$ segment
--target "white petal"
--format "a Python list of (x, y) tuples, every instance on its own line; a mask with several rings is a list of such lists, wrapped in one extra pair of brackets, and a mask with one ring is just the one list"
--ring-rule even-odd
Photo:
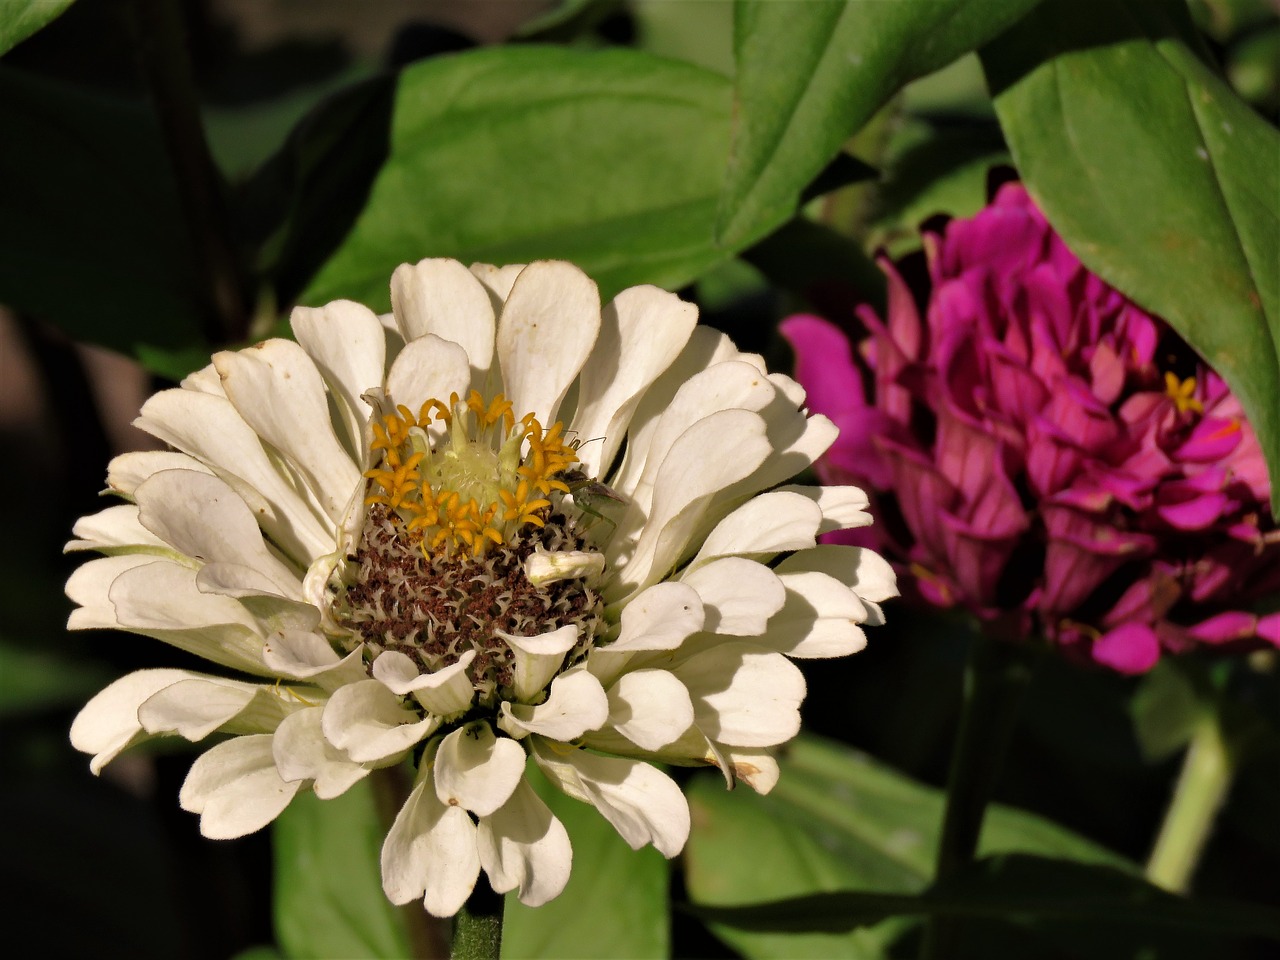
[(120, 628), (156, 638), (216, 663), (261, 675), (270, 675), (261, 658), (263, 639), (259, 624), (240, 603), (231, 598), (200, 592), (196, 583), (197, 571), (162, 560), (154, 560), (148, 564), (124, 570), (110, 583), (108, 597), (115, 610)]
[(782, 609), (786, 599), (786, 590), (775, 573), (763, 564), (740, 557), (724, 557), (691, 570), (682, 576), (681, 582), (694, 588), (701, 598), (706, 612), (705, 631), (718, 634), (740, 636), (758, 636), (764, 633), (769, 619)]
[(536, 587), (568, 579), (583, 579), (593, 583), (603, 572), (605, 565), (605, 555), (594, 551), (549, 551), (539, 550), (525, 558), (524, 569), (526, 579)]
[(263, 651), (264, 662), (276, 675), (301, 680), (311, 680), (330, 690), (366, 679), (360, 649), (344, 657), (340, 657), (320, 634), (311, 631), (283, 630), (272, 634), (266, 641)]
[(868, 511), (869, 498), (863, 490), (855, 486), (818, 486), (789, 485), (777, 489), (781, 492), (797, 493), (814, 501), (820, 508), (824, 519), (818, 533), (823, 534), (837, 530), (856, 528), (872, 524), (875, 520)]
[(212, 475), (213, 471), (203, 463), (184, 453), (172, 451), (141, 451), (122, 454), (114, 458), (108, 466), (107, 483), (110, 491), (132, 500), (137, 486), (151, 476), (164, 470), (183, 469), (207, 473)]
[(816, 570), (781, 574), (780, 578), (787, 590), (787, 603), (770, 624), (766, 640), (771, 647), (790, 656), (804, 658), (817, 658), (846, 656), (859, 651), (866, 646), (866, 637), (859, 624), (866, 620), (868, 611), (851, 589), (833, 577)]
[(693, 564), (697, 565), (720, 556), (745, 555), (766, 558), (782, 552), (813, 548), (823, 520), (821, 508), (812, 500), (798, 493), (779, 490), (757, 495), (722, 519), (706, 538)]
[(471, 375), (466, 351), (457, 344), (429, 334), (408, 343), (397, 357), (387, 377), (387, 394), (394, 404), (406, 406), (414, 416), (418, 415), (423, 404), (430, 399), (438, 399), (447, 404), (452, 393), (456, 393), (465, 398)]
[(295, 307), (289, 320), (297, 341), (314, 361), (340, 403), (347, 451), (356, 462), (362, 462), (370, 442), (367, 427), (372, 411), (368, 403), (361, 398), (365, 391), (382, 385), (386, 367), (386, 337), (376, 315), (364, 305), (341, 299), (319, 308)]
[(523, 776), (526, 758), (523, 747), (513, 739), (496, 736), (487, 721), (477, 721), (459, 728), (443, 738), (437, 754), (434, 775), (436, 793), (441, 802), (453, 806), (460, 806), (482, 817), (490, 814), (506, 802)]
[(166, 686), (144, 701), (137, 709), (138, 721), (147, 732), (153, 735), (175, 733), (191, 741), (198, 741), (218, 730), (227, 728), (233, 721), (237, 721), (235, 732), (272, 732), (297, 703), (289, 704), (269, 686), (203, 677), (191, 677)]
[(573, 740), (604, 724), (609, 714), (609, 704), (605, 692), (598, 679), (584, 669), (575, 669), (566, 672), (552, 681), (547, 701), (537, 706), (502, 702), (501, 707), (502, 717), (499, 722), (503, 729), (519, 737), (532, 733), (565, 742)]
[(214, 359), (228, 397), (242, 418), (256, 433), (287, 457), (303, 473), (326, 516), (335, 524), (341, 524), (352, 498), (363, 485), (359, 467), (342, 447), (334, 433), (324, 382), (314, 362), (300, 346), (288, 340), (268, 340), (242, 351), (217, 353)]
[(687, 584), (668, 581), (656, 584), (633, 597), (623, 608), (621, 616), (621, 629), (618, 638), (605, 649), (612, 653), (629, 652), (645, 650), (674, 650), (688, 637), (703, 628), (705, 616), (702, 600), (695, 588)]
[(144, 554), (126, 554), (93, 560), (78, 567), (70, 576), (65, 588), (66, 595), (79, 607), (71, 612), (67, 626), (68, 630), (93, 629), (117, 629), (121, 627), (115, 608), (108, 597), (111, 584), (123, 573), (155, 562), (155, 557)]
[(362, 763), (384, 760), (405, 752), (431, 733), (440, 723), (439, 718), (432, 716), (423, 719), (400, 704), (399, 700), (378, 681), (371, 679), (348, 685), (336, 690), (325, 708), (322, 726), (326, 738), (354, 761)]
[(149, 738), (138, 719), (138, 707), (156, 693), (173, 684), (199, 675), (184, 670), (170, 669), (152, 669), (132, 672), (115, 681), (97, 694), (82, 708), (70, 728), (70, 742), (76, 750), (94, 755), (90, 762), (90, 770), (95, 774), (126, 748)]
[(159, 392), (147, 401), (134, 425), (207, 463), (241, 495), (262, 527), (300, 565), (333, 550), (335, 544), (330, 521), (322, 523), (306, 498), (300, 495), (269, 460), (259, 438), (228, 400), (215, 396), (177, 389)]
[(484, 263), (472, 263), (468, 270), (479, 280), (489, 294), (496, 314), (500, 312), (503, 305), (509, 296), (516, 279), (525, 268), (525, 264), (512, 264), (499, 267)]
[(780, 654), (760, 651), (747, 645), (727, 643), (698, 654), (672, 670), (689, 690), (694, 706), (697, 726), (712, 740), (737, 747), (763, 747), (777, 745), (793, 738), (800, 728), (799, 707), (805, 695), (805, 681), (798, 668)]
[(594, 805), (634, 850), (650, 842), (668, 859), (678, 854), (687, 840), (690, 826), (689, 808), (682, 792), (671, 779), (647, 763), (626, 758), (599, 756), (578, 749), (561, 754), (559, 746), (534, 737), (531, 742), (535, 760), (549, 779), (567, 794)]
[(372, 668), (373, 676), (399, 696), (412, 694), (418, 702), (430, 712), (441, 717), (449, 717), (467, 710), (471, 705), (475, 691), (468, 669), (476, 655), (475, 650), (468, 650), (462, 654), (456, 662), (432, 673), (420, 674), (417, 664), (405, 654), (395, 651), (385, 651), (375, 660)]
[(674, 675), (664, 670), (638, 670), (622, 676), (608, 691), (609, 718), (608, 725), (644, 750), (655, 751), (677, 740), (694, 723), (694, 711), (689, 692)]
[(532, 412), (545, 428), (555, 421), (560, 404), (596, 342), (600, 326), (600, 303), (596, 284), (574, 265), (559, 261), (538, 261), (527, 266), (518, 276), (500, 316), (497, 331), (497, 347), (505, 394), (519, 415)]
[(251, 568), (268, 577), (282, 596), (299, 597), (301, 585), (297, 574), (273, 555), (267, 548), (255, 518), (244, 502), (229, 485), (219, 478), (194, 471), (170, 470), (154, 475), (136, 489), (140, 522), (153, 533), (187, 556), (206, 562), (231, 562)]
[(284, 720), (274, 734), (273, 755), (278, 772), (286, 782), (313, 780), (313, 791), (320, 799), (330, 799), (343, 793), (370, 772), (370, 767), (352, 761), (327, 741), (322, 732), (323, 708), (315, 707), (296, 711)]
[(634, 554), (620, 574), (617, 590), (646, 585), (663, 576), (678, 563), (707, 520), (707, 511), (712, 502), (723, 503), (722, 492), (751, 473), (773, 453), (765, 435), (765, 423), (759, 416), (743, 409), (721, 410), (694, 424), (674, 442), (657, 476), (651, 512)]
[(132, 504), (120, 504), (91, 515), (80, 518), (72, 528), (76, 538), (65, 545), (64, 552), (93, 550), (110, 555), (122, 553), (152, 553), (176, 559), (174, 548), (142, 526), (138, 518), (138, 508)]
[(724, 759), (731, 767), (734, 779), (744, 781), (758, 793), (763, 795), (769, 793), (779, 780), (780, 772), (778, 763), (774, 756), (766, 751), (737, 748), (725, 748), (723, 752)]
[(526, 782), (522, 780), (507, 803), (488, 817), (481, 819), (478, 828), (477, 843), (480, 860), (494, 890), (500, 894), (517, 889), (519, 901), (535, 908), (553, 899), (563, 891), (571, 873), (572, 849), (566, 829)]
[(787, 558), (778, 568), (780, 574), (811, 569), (824, 572), (850, 587), (860, 598), (878, 603), (898, 596), (895, 574), (890, 564), (874, 551), (867, 548), (832, 544), (825, 544)]
[(287, 783), (277, 773), (272, 754), (272, 735), (239, 736), (215, 746), (196, 760), (182, 786), (179, 798), (182, 809), (201, 815), (200, 828), (203, 835), (211, 839), (234, 839), (257, 831), (275, 819), (289, 803), (299, 788), (299, 782)]
[(503, 639), (512, 651), (514, 659), (513, 686), (518, 699), (524, 701), (530, 700), (539, 693), (559, 670), (564, 661), (564, 657), (578, 642), (578, 627), (570, 624), (556, 630), (534, 637), (519, 637), (495, 630), (495, 634)]
[[(483, 384), (491, 364), (494, 347), (495, 311), (487, 290), (471, 271), (455, 260), (443, 259), (424, 259), (413, 265), (401, 264), (394, 272), (391, 281), (391, 301), (405, 339), (410, 342), (429, 333), (462, 346), (469, 360), (473, 382)], [(448, 393), (440, 398), (447, 402)]]
[(582, 447), (580, 454), (586, 475), (594, 478), (613, 461), (642, 393), (669, 367), (687, 343), (697, 322), (697, 307), (654, 286), (637, 286), (622, 291), (603, 311), (599, 338), (590, 358), (582, 370), (578, 406), (573, 425), (583, 439), (603, 438), (600, 443)]
[[(660, 426), (676, 398), (689, 381), (713, 366), (740, 355), (727, 336), (709, 327), (697, 326), (685, 347), (664, 373), (644, 392), (632, 418), (628, 431), (626, 451), (620, 466), (609, 478), (610, 485), (629, 496), (638, 488)], [(686, 426), (706, 413), (695, 405), (684, 416)], [(655, 459), (655, 470), (663, 452), (681, 431), (670, 432), (663, 448)], [(773, 390), (766, 385), (766, 392)]]
[(430, 784), (429, 765), (424, 757), (418, 780), (388, 833), (381, 852), (382, 885), (386, 895), (394, 904), (405, 904), (422, 897), (426, 909), (435, 916), (446, 917), (457, 913), (473, 890), (480, 868), (475, 826), (466, 811), (440, 802)]

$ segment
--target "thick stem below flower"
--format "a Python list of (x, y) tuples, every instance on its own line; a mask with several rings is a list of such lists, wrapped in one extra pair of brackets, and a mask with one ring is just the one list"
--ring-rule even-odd
[(504, 897), (493, 891), (485, 875), (481, 873), (477, 880), (474, 890), (454, 919), (454, 927), (451, 960), (498, 960), (500, 953), (503, 921)]
[[(986, 809), (996, 785), (1025, 691), (1034, 672), (1038, 651), (1028, 646), (993, 639), (978, 631), (972, 637), (965, 679), (965, 697), (948, 780), (946, 803), (934, 880), (937, 886), (969, 866), (974, 861)], [(922, 943), (921, 959), (931, 960), (952, 955), (958, 928), (955, 918), (935, 917), (928, 923)]]
[(1225, 736), (1218, 711), (1214, 704), (1208, 704), (1189, 744), (1169, 808), (1162, 823), (1146, 868), (1146, 876), (1152, 883), (1177, 893), (1186, 893), (1219, 811), (1229, 791), (1234, 765), (1232, 746)]

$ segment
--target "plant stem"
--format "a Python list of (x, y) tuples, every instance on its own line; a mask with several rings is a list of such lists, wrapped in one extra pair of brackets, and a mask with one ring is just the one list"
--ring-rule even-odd
[(205, 335), (211, 344), (241, 341), (248, 331), (248, 285), (225, 206), (223, 184), (205, 138), (188, 52), (182, 10), (184, 5), (173, 0), (134, 0), (133, 7), (140, 62), (155, 107), (174, 175), (195, 256), (197, 273), (205, 302)]
[(1162, 823), (1146, 868), (1146, 876), (1151, 882), (1168, 890), (1180, 893), (1186, 892), (1231, 783), (1234, 763), (1232, 747), (1225, 736), (1216, 704), (1211, 703), (1206, 706), (1188, 747), (1170, 805)]
[[(1037, 651), (1025, 646), (993, 639), (980, 632), (973, 633), (966, 672), (964, 705), (952, 755), (944, 816), (934, 880), (936, 886), (960, 872), (974, 861), (986, 809), (996, 785), (1024, 693), (1034, 671)], [(921, 960), (932, 960), (951, 955), (958, 924), (953, 918), (935, 917), (928, 923), (922, 943)]]
[(473, 892), (455, 918), (451, 960), (499, 960), (501, 945), (503, 918), (504, 898), (492, 890), (485, 875), (481, 872)]

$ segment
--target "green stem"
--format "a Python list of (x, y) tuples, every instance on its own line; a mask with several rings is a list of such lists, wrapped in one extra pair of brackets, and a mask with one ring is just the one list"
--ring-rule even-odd
[(1163, 821), (1146, 868), (1146, 876), (1152, 883), (1174, 892), (1185, 894), (1230, 786), (1234, 764), (1231, 745), (1225, 737), (1216, 705), (1208, 704), (1192, 737), (1170, 805)]
[[(936, 886), (962, 871), (974, 861), (985, 813), (997, 781), (1025, 691), (1033, 674), (1037, 650), (992, 638), (977, 632), (972, 637), (965, 680), (965, 698), (953, 752), (934, 881)], [(927, 924), (920, 954), (923, 960), (933, 960), (952, 954), (958, 923), (952, 918), (935, 917)]]
[(455, 917), (451, 960), (499, 960), (502, 934), (504, 898), (492, 890), (485, 875), (481, 873), (472, 894)]

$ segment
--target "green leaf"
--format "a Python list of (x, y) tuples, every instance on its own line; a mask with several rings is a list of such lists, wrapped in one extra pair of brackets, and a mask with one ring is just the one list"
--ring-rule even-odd
[(8, 719), (16, 715), (49, 709), (63, 708), (84, 702), (112, 679), (110, 671), (96, 664), (88, 663), (64, 655), (60, 656), (33, 644), (20, 645), (6, 640), (0, 640), (0, 719)]
[[(379, 857), (385, 830), (377, 813), (372, 785), (365, 779), (337, 798), (321, 801), (308, 791), (297, 796), (275, 823), (273, 836), (275, 853), (274, 911), (276, 934), (282, 951), (290, 958), (397, 958), (411, 955), (410, 941), (396, 909), (386, 898), (381, 887)], [(422, 909), (418, 904), (403, 909)]]
[(62, 328), (69, 336), (131, 353), (140, 343), (175, 349), (200, 342), (200, 306), (187, 237), (173, 182), (154, 120), (144, 109), (7, 69), (0, 69), (0, 128), (6, 132), (0, 160), (0, 302)]
[(811, 932), (847, 930), (895, 916), (945, 916), (972, 919), (992, 919), (1026, 924), (1046, 921), (1165, 928), (1237, 937), (1248, 935), (1280, 940), (1280, 909), (1245, 903), (1194, 901), (1163, 891), (1139, 877), (1113, 868), (1019, 855), (1006, 855), (979, 861), (970, 870), (916, 897), (852, 891), (812, 895), (771, 903), (755, 903), (734, 908), (694, 908), (699, 915), (746, 930)]
[(1131, 702), (1134, 730), (1145, 759), (1155, 762), (1167, 759), (1188, 743), (1208, 707), (1207, 696), (1184, 665), (1172, 658), (1165, 658), (1142, 678)]
[(606, 298), (626, 286), (646, 282), (672, 287), (685, 284), (732, 253), (713, 243), (713, 222), (727, 144), (731, 89), (727, 79), (704, 69), (627, 50), (588, 51), (535, 47), (476, 50), (417, 63), (399, 74), (390, 121), (387, 158), (352, 229), (301, 296), (309, 304), (346, 296), (383, 309), (389, 304), (388, 280), (396, 264), (433, 255), (503, 264), (552, 257), (572, 259), (597, 280)]
[(940, 68), (1001, 32), (1038, 0), (1008, 0), (999, 4), (980, 0), (953, 0), (949, 3), (824, 0), (804, 4), (804, 16), (797, 16), (795, 5), (764, 0), (741, 0), (736, 7), (735, 30), (736, 74), (732, 152), (718, 210), (717, 234), (729, 246), (757, 239), (790, 216), (803, 189), (843, 143), (906, 83)]
[(74, 0), (5, 0), (0, 5), (0, 56), (7, 52), (19, 43), (40, 30), (62, 14)]
[(531, 780), (553, 812), (565, 825), (573, 845), (573, 868), (567, 888), (558, 898), (538, 908), (523, 907), (512, 893), (506, 898), (502, 951), (504, 960), (552, 956), (564, 960), (637, 960), (668, 957), (670, 950), (667, 862), (650, 846), (634, 852), (595, 808), (571, 798), (548, 785), (543, 777), (531, 773)]
[[(1147, 309), (1164, 317), (1218, 370), (1239, 397), (1262, 445), (1272, 476), (1280, 476), (1280, 271), (1277, 267), (1280, 228), (1280, 134), (1245, 105), (1187, 45), (1194, 32), (1181, 5), (1122, 2), (1109, 6), (1107, 16), (1082, 17), (1071, 0), (1047, 0), (1026, 20), (983, 51), (983, 60), (994, 92), (997, 111), (1018, 168), (1035, 200), (1083, 263)], [(1273, 508), (1280, 504), (1280, 484), (1272, 484)]]
[[(859, 889), (914, 894), (926, 888), (932, 876), (944, 799), (942, 791), (918, 783), (863, 754), (817, 737), (801, 736), (782, 760), (782, 777), (772, 793), (762, 797), (745, 790), (727, 793), (719, 781), (709, 777), (695, 779), (689, 791), (694, 827), (686, 853), (686, 882), (690, 896), (696, 903), (713, 905), (760, 902), (841, 889)], [(998, 805), (989, 808), (979, 850), (986, 854), (1015, 851), (1035, 853), (1132, 870), (1134, 866), (1096, 844), (1031, 814)], [(884, 946), (902, 934), (904, 923), (892, 920), (884, 925), (841, 933), (785, 934), (713, 927), (718, 936), (749, 957), (877, 957)]]

